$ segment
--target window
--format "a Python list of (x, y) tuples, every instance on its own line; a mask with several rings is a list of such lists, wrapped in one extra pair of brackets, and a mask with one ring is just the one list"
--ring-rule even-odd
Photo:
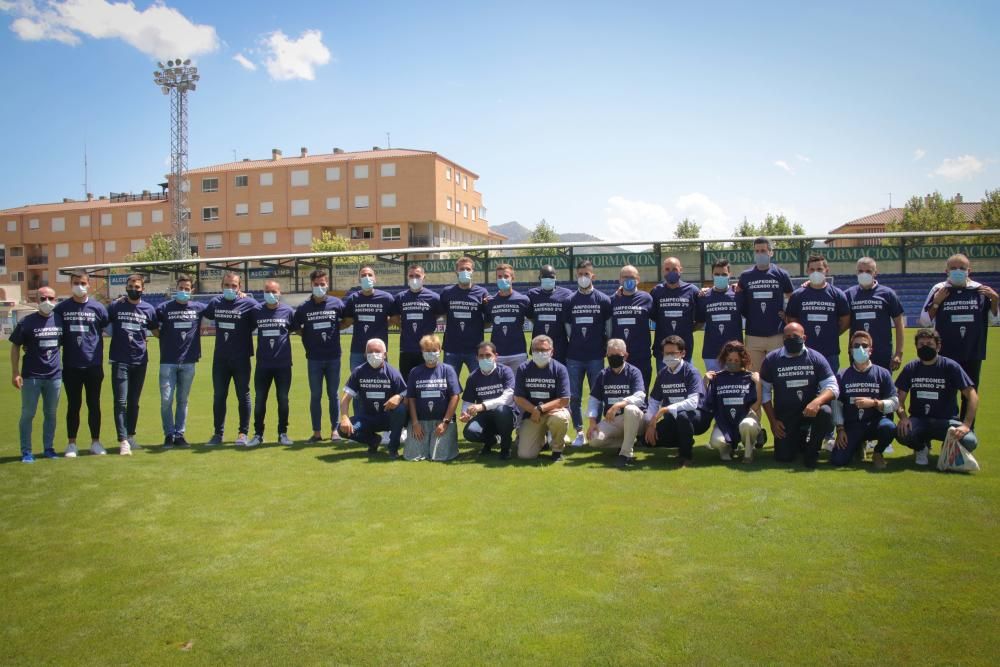
[(309, 199), (302, 199), (300, 200), (291, 200), (291, 216), (304, 216), (309, 214)]
[(356, 165), (354, 168), (354, 179), (368, 179), (368, 165)]
[(39, 229), (40, 225), (39, 220), (37, 219), (32, 219), (30, 220), (29, 221), (29, 229), (34, 230), (35, 230)]
[(450, 167), (446, 167), (445, 174), (445, 176), (446, 180), (450, 181), (452, 177), (452, 168)]
[(79, 219), (79, 226), (82, 228), (89, 228), (91, 225), (91, 219), (90, 215), (81, 215)]
[(372, 239), (374, 235), (371, 227), (367, 227), (363, 228), (351, 228), (351, 235), (352, 239)]
[(366, 195), (359, 195), (354, 197), (354, 202), (355, 208), (361, 209), (362, 208), (369, 208), (369, 197)]
[(447, 196), (446, 201), (446, 209), (450, 211), (451, 209), (452, 211), (452, 198)]
[(16, 232), (17, 226), (17, 221), (15, 220), (8, 220), (7, 223), (7, 231), (10, 232)]
[(142, 226), (142, 212), (140, 211), (127, 212), (127, 227), (138, 227)]
[(259, 214), (264, 215), (273, 214), (273, 202), (267, 201), (265, 202), (260, 202), (259, 207)]
[(341, 202), (340, 197), (328, 197), (326, 200), (326, 210), (340, 210), (341, 206)]
[(70, 275), (61, 273), (56, 273), (56, 282), (61, 283), (66, 283), (70, 282)]
[(151, 212), (151, 223), (162, 223), (164, 218), (162, 209), (153, 209)]
[(396, 206), (396, 193), (386, 193), (381, 195), (381, 203), (382, 207), (389, 208)]
[(248, 175), (237, 175), (234, 179), (234, 186), (239, 188), (240, 187), (248, 187)]
[(146, 247), (145, 239), (139, 238), (141, 239), (134, 239), (130, 240), (130, 252), (134, 253), (141, 251)]
[(269, 172), (259, 174), (259, 184), (262, 186), (269, 186), (273, 185), (273, 174)]
[(206, 250), (219, 249), (223, 247), (223, 234), (205, 234), (205, 246)]
[(83, 243), (82, 250), (83, 254), (88, 255), (92, 255), (94, 252), (94, 243), (91, 241), (87, 241)]
[(51, 226), (52, 232), (61, 232), (65, 231), (65, 218), (61, 217), (51, 219)]
[(104, 245), (104, 249), (105, 253), (112, 253), (116, 252), (116, 242), (113, 240), (105, 240)]
[(475, 221), (477, 220), (477, 207), (473, 206), (471, 210), (472, 220)]
[(467, 219), (469, 216), (469, 209), (468, 204), (464, 204), (463, 207), (463, 217)]
[(12, 278), (13, 282), (21, 283), (25, 281), (25, 274), (23, 271), (20, 271), (12, 273)]
[(252, 240), (252, 234), (249, 232), (240, 232), (238, 236), (238, 244), (242, 246), (247, 246), (251, 244)]
[(219, 188), (219, 178), (202, 178), (202, 192), (217, 192)]
[(55, 245), (55, 258), (65, 258), (69, 256), (69, 243), (59, 243)]
[(310, 246), (312, 242), (312, 234), (311, 229), (296, 229), (293, 234), (293, 244), (299, 246)]
[(384, 163), (380, 165), (380, 176), (385, 177), (394, 177), (396, 174), (395, 163)]
[(276, 244), (276, 231), (266, 231), (262, 233), (262, 243), (265, 245), (272, 245)]
[(467, 190), (468, 188), (468, 180), (466, 176), (462, 176), (462, 184), (463, 190)]
[(112, 222), (112, 214), (108, 213), (101, 213), (101, 226), (111, 226)]
[(243, 216), (247, 216), (249, 212), (249, 205), (246, 203), (237, 203), (234, 210), (235, 216), (239, 217)]
[(326, 181), (339, 181), (341, 177), (340, 167), (326, 167)]
[(13, 246), (10, 250), (10, 257), (22, 257), (24, 253), (23, 246)]
[(397, 241), (401, 239), (401, 230), (400, 226), (392, 226), (390, 227), (383, 227), (381, 230), (381, 236), (383, 241)]
[(306, 170), (295, 170), (291, 172), (291, 186), (296, 187), (308, 186), (309, 182), (309, 172)]
[(203, 221), (214, 221), (219, 219), (219, 207), (203, 207), (202, 212), (202, 217)]
[(455, 183), (457, 187), (460, 183), (461, 175), (456, 169), (455, 174)]

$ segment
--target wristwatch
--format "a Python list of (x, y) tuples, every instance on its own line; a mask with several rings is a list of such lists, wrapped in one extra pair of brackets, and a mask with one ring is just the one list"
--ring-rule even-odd
[(448, 418), (443, 418), (441, 421), (441, 423), (447, 424), (446, 425), (451, 423), (452, 419)]

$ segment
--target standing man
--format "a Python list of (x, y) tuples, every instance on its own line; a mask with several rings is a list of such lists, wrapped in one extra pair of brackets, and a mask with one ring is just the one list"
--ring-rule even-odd
[(296, 308), (293, 321), (293, 329), (300, 332), (306, 355), (310, 398), (310, 414), (313, 433), (308, 442), (313, 443), (322, 442), (322, 407), (323, 387), (325, 382), (328, 401), (328, 409), (331, 426), (331, 442), (341, 439), (336, 430), (339, 420), (337, 397), (340, 382), (341, 352), (340, 330), (347, 326), (343, 320), (344, 304), (338, 297), (328, 294), (329, 276), (325, 269), (316, 269), (310, 273), (312, 296)]
[(604, 368), (605, 342), (610, 333), (611, 301), (608, 296), (595, 289), (593, 282), (595, 275), (592, 263), (583, 259), (576, 268), (578, 289), (569, 300), (566, 328), (568, 341), (567, 370), (569, 375), (571, 396), (570, 409), (577, 436), (571, 445), (578, 447), (584, 445), (584, 433), (581, 407), (585, 378), (590, 388)]
[(413, 367), (424, 364), (419, 342), (425, 336), (435, 334), (438, 319), (444, 312), (439, 295), (424, 286), (425, 270), (420, 264), (411, 264), (407, 269), (407, 288), (395, 296), (395, 310), (400, 316), (400, 337), (399, 370), (405, 381)]
[(793, 462), (801, 451), (806, 468), (816, 468), (821, 442), (833, 429), (832, 410), (829, 403), (839, 396), (839, 388), (836, 377), (821, 354), (805, 346), (807, 336), (801, 324), (795, 323), (785, 326), (782, 334), (783, 347), (767, 354), (760, 371), (762, 383), (763, 405), (775, 437), (775, 461)]
[(295, 327), (294, 321), (295, 313), (289, 305), (280, 302), (281, 293), (278, 281), (270, 278), (264, 285), (264, 306), (251, 311), (252, 326), (257, 332), (257, 361), (254, 373), (255, 400), (254, 405), (254, 419), (255, 435), (247, 442), (246, 447), (254, 447), (264, 443), (265, 420), (269, 393), (272, 383), (275, 387), (278, 408), (278, 444), (285, 446), (293, 445), (293, 441), (288, 437), (289, 403), (288, 399), (292, 378), (292, 358), (290, 336)]
[[(850, 332), (864, 331), (871, 335), (873, 342), (871, 353), (872, 363), (895, 372), (900, 367), (903, 355), (903, 344), (905, 332), (905, 319), (903, 307), (895, 291), (891, 288), (877, 281), (878, 272), (876, 261), (868, 256), (857, 260), (857, 283), (846, 290), (846, 295), (850, 309)], [(893, 329), (895, 333), (893, 342)]]
[(203, 314), (205, 318), (214, 320), (216, 324), (216, 342), (212, 366), (214, 432), (207, 445), (222, 445), (227, 407), (227, 400), (230, 382), (234, 384), (238, 402), (239, 420), (238, 436), (235, 442), (236, 446), (246, 446), (251, 410), (250, 383), (251, 369), (251, 358), (254, 353), (252, 335), (252, 313), (260, 307), (256, 301), (240, 294), (241, 280), (239, 274), (227, 271), (222, 277), (222, 294), (209, 302)]
[(653, 300), (649, 293), (638, 289), (639, 271), (635, 266), (627, 265), (621, 269), (619, 278), (620, 288), (611, 298), (611, 337), (624, 340), (627, 348), (629, 363), (641, 372), (645, 389), (649, 385), (652, 374), (650, 325)]
[(866, 442), (873, 439), (877, 442), (872, 458), (873, 468), (884, 469), (886, 465), (883, 454), (896, 435), (896, 424), (891, 420), (898, 407), (897, 390), (893, 383), (891, 373), (888, 369), (873, 364), (869, 358), (873, 344), (872, 338), (866, 331), (858, 331), (851, 334), (850, 351), (852, 363), (838, 375), (839, 396), (831, 405), (837, 432), (836, 444), (831, 453), (831, 463), (835, 466), (849, 465), (860, 448), (864, 447)]
[(514, 400), (524, 415), (518, 428), (518, 439), (517, 454), (519, 459), (536, 459), (542, 450), (548, 438), (551, 442), (553, 462), (563, 461), (564, 438), (570, 422), (570, 415), (566, 408), (570, 401), (570, 381), (566, 367), (552, 357), (552, 339), (545, 335), (536, 335), (531, 342), (531, 359), (523, 364), (517, 371), (515, 377)]
[(365, 351), (368, 340), (378, 338), (388, 345), (389, 320), (396, 314), (394, 297), (389, 293), (375, 288), (376, 276), (374, 268), (368, 264), (359, 269), (360, 290), (349, 294), (345, 297), (343, 316), (346, 326), (353, 324), (353, 330), (349, 361), (351, 370), (365, 362)]
[[(407, 418), (406, 391), (406, 382), (398, 371), (388, 363), (385, 343), (380, 339), (374, 338), (366, 345), (366, 363), (359, 365), (353, 369), (345, 385), (342, 399), (339, 430), (342, 437), (366, 445), (369, 454), (375, 454), (381, 440), (380, 433), (389, 432), (387, 451), (390, 458), (397, 459), (401, 436)], [(348, 415), (348, 410), (353, 402), (355, 410), (353, 422)]]
[(539, 271), (539, 286), (528, 290), (528, 297), (531, 303), (531, 309), (527, 318), (533, 321), (533, 335), (547, 335), (553, 340), (553, 357), (565, 366), (567, 349), (566, 319), (568, 314), (568, 303), (573, 294), (571, 290), (557, 285), (556, 272), (552, 265), (543, 265)]
[(687, 467), (693, 463), (694, 436), (704, 433), (711, 426), (712, 416), (705, 409), (705, 392), (701, 374), (689, 361), (685, 361), (687, 343), (679, 336), (669, 336), (663, 340), (663, 367), (658, 373), (651, 389), (646, 416), (645, 442), (652, 447), (677, 447), (681, 467)]
[(109, 355), (112, 374), (112, 387), (115, 405), (115, 420), (121, 455), (131, 455), (135, 442), (140, 397), (144, 384), (148, 364), (147, 331), (151, 331), (154, 336), (159, 336), (159, 323), (155, 308), (142, 300), (144, 289), (144, 277), (138, 274), (131, 274), (126, 280), (126, 299), (114, 302), (108, 309), (111, 331)]
[(524, 330), (524, 324), (531, 308), (530, 300), (526, 295), (513, 289), (514, 270), (511, 264), (502, 263), (496, 266), (496, 277), (497, 293), (483, 304), (484, 316), (492, 325), (491, 340), (496, 347), (497, 362), (514, 372), (527, 358)]
[(477, 345), (484, 339), (484, 324), (483, 303), (489, 296), (486, 289), (473, 283), (474, 260), (470, 257), (465, 256), (458, 259), (455, 266), (457, 283), (444, 289), (440, 296), (442, 308), (446, 315), (446, 328), (444, 342), (444, 362), (453, 368), (459, 376), (464, 365), (471, 374), (478, 366), (476, 351)]
[(467, 425), (463, 433), (467, 442), (482, 443), (481, 455), (488, 454), (495, 443), (500, 445), (500, 459), (508, 459), (510, 455), (512, 432), (514, 428), (514, 372), (508, 367), (499, 363), (495, 345), (491, 342), (480, 342), (477, 352), (479, 368), (469, 376), (462, 395), (462, 408), (459, 420)]
[(755, 266), (747, 269), (740, 275), (736, 291), (741, 314), (746, 322), (746, 343), (754, 369), (760, 369), (767, 354), (782, 347), (785, 303), (794, 289), (789, 275), (784, 269), (772, 264), (773, 250), (767, 237), (758, 237), (753, 244)]
[[(941, 336), (941, 355), (958, 363), (970, 378), (974, 387), (978, 390), (982, 362), (985, 358), (989, 325), (1000, 323), (1000, 298), (994, 289), (970, 279), (971, 263), (964, 254), (955, 254), (947, 260), (946, 269), (947, 279), (931, 288), (920, 318), (921, 326), (934, 328)], [(964, 419), (968, 408), (967, 398), (963, 395), (961, 402), (960, 418)]]
[(588, 402), (588, 416), (589, 420), (588, 441), (595, 447), (617, 447), (619, 451), (617, 462), (618, 468), (625, 468), (634, 464), (635, 460), (633, 455), (636, 439), (642, 427), (646, 398), (646, 388), (640, 370), (626, 361), (628, 357), (627, 344), (623, 339), (611, 338), (607, 344), (608, 367), (603, 369), (594, 382)]
[(54, 312), (61, 320), (64, 341), (63, 376), (67, 399), (66, 425), (68, 442), (65, 457), (77, 458), (78, 450), (76, 441), (80, 423), (80, 412), (84, 389), (86, 393), (89, 432), (91, 436), (90, 452), (96, 455), (103, 455), (107, 453), (100, 441), (101, 419), (101, 388), (104, 378), (103, 357), (103, 332), (109, 321), (106, 308), (95, 299), (89, 297), (89, 276), (84, 270), (76, 270), (70, 276), (73, 297), (63, 301), (57, 305)]
[(731, 341), (743, 342), (742, 320), (736, 293), (730, 288), (730, 265), (728, 259), (720, 258), (714, 261), (712, 268), (713, 286), (699, 293), (696, 303), (696, 319), (704, 328), (702, 356), (706, 371), (721, 371), (722, 367), (719, 361), (719, 356), (724, 345)]
[(680, 279), (684, 269), (678, 257), (668, 257), (663, 262), (664, 283), (655, 286), (651, 292), (653, 307), (651, 315), (655, 324), (655, 333), (652, 351), (657, 360), (657, 370), (662, 369), (662, 363), (659, 359), (659, 354), (662, 349), (663, 341), (667, 336), (677, 335), (684, 339), (687, 349), (685, 360), (690, 362), (693, 351), (693, 334), (696, 324), (696, 300), (699, 290), (696, 286)]
[[(160, 361), (159, 374), (162, 428), (164, 433), (164, 448), (187, 447), (188, 443), (184, 437), (188, 407), (189, 396), (195, 375), (196, 363), (201, 359), (201, 323), (206, 304), (192, 300), (193, 283), (190, 277), (183, 274), (177, 277), (175, 293), (172, 300), (163, 302), (156, 308), (160, 345)], [(176, 409), (174, 403), (176, 397)]]
[[(12, 385), (21, 392), (21, 414), (19, 424), (21, 459), (22, 463), (33, 463), (35, 459), (32, 453), (32, 425), (40, 396), (43, 404), (43, 420), (42, 437), (44, 457), (51, 459), (58, 458), (54, 446), (57, 412), (61, 383), (60, 355), (59, 350), (63, 336), (63, 330), (58, 316), (53, 314), (56, 303), (55, 291), (50, 287), (46, 286), (38, 289), (38, 312), (29, 314), (17, 323), (10, 337), (11, 346), (10, 357)], [(22, 349), (24, 353), (22, 366), (21, 361)]]
[(845, 293), (827, 281), (828, 267), (826, 257), (815, 253), (809, 257), (807, 262), (808, 284), (794, 290), (788, 301), (785, 311), (786, 323), (798, 322), (809, 334), (810, 348), (817, 351), (825, 357), (832, 370), (836, 373), (840, 367), (840, 335), (850, 327), (850, 309)]

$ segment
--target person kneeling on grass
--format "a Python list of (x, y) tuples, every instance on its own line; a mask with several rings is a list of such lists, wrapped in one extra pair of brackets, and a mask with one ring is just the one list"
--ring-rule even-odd
[(457, 432), (454, 417), (461, 390), (457, 374), (453, 367), (441, 362), (441, 341), (436, 335), (426, 335), (420, 341), (424, 364), (412, 369), (409, 376), (406, 395), (411, 423), (404, 447), (404, 455), (407, 460), (420, 460), (447, 461), (458, 456)]
[(886, 466), (883, 454), (896, 435), (896, 426), (890, 417), (898, 408), (897, 390), (893, 383), (890, 371), (871, 362), (870, 358), (873, 347), (873, 340), (869, 333), (861, 330), (852, 333), (849, 346), (852, 364), (838, 374), (839, 398), (831, 403), (837, 434), (835, 447), (831, 453), (830, 462), (835, 466), (849, 465), (866, 441), (872, 439), (877, 441), (872, 458), (873, 467), (883, 470)]
[(563, 460), (564, 438), (569, 426), (571, 417), (568, 408), (570, 397), (570, 383), (567, 367), (553, 358), (553, 340), (547, 334), (533, 337), (531, 344), (531, 359), (520, 366), (515, 375), (514, 400), (522, 412), (522, 418), (518, 431), (518, 459), (536, 459), (549, 438), (551, 443), (553, 463)]
[(471, 443), (483, 443), (481, 454), (488, 454), (493, 444), (499, 442), (501, 459), (508, 459), (510, 455), (511, 439), (515, 418), (513, 407), (514, 384), (515, 380), (513, 371), (505, 365), (499, 365), (495, 343), (484, 341), (479, 344), (477, 352), (479, 368), (467, 380), (463, 395), (462, 413), (458, 419), (467, 425), (464, 431), (464, 438)]
[(685, 357), (687, 346), (683, 338), (672, 334), (662, 341), (663, 365), (652, 385), (646, 416), (647, 424), (645, 434), (645, 442), (653, 447), (678, 447), (680, 466), (685, 467), (692, 463), (694, 436), (706, 432), (711, 422), (711, 415), (704, 410), (704, 390), (700, 373)]
[[(915, 338), (918, 359), (906, 364), (895, 381), (899, 394), (899, 419), (897, 441), (914, 450), (916, 465), (928, 466), (931, 440), (945, 440), (951, 427), (955, 428), (954, 435), (965, 449), (971, 452), (977, 447), (978, 441), (970, 426), (974, 423), (978, 406), (978, 395), (970, 377), (957, 362), (939, 354), (942, 343), (941, 335), (933, 329), (925, 328), (918, 331)], [(958, 420), (959, 408), (955, 392), (961, 393), (967, 403), (963, 421)], [(910, 397), (908, 417), (905, 411), (906, 397)]]
[(646, 394), (641, 370), (626, 362), (628, 355), (626, 342), (622, 339), (613, 338), (608, 341), (606, 348), (608, 366), (598, 374), (591, 388), (588, 404), (589, 429), (587, 438), (590, 445), (602, 448), (619, 448), (617, 466), (624, 468), (634, 463), (633, 452), (637, 436), (642, 428)]
[(743, 342), (734, 340), (723, 344), (716, 364), (723, 370), (706, 373), (707, 394), (704, 403), (707, 414), (715, 416), (715, 425), (709, 438), (709, 447), (719, 451), (721, 460), (730, 462), (736, 444), (742, 443), (744, 450), (744, 463), (752, 463), (755, 445), (762, 430), (760, 422), (762, 389), (759, 374), (750, 370), (751, 358)]
[[(380, 432), (389, 431), (387, 450), (390, 457), (397, 458), (401, 435), (406, 422), (407, 408), (404, 402), (407, 386), (400, 373), (386, 361), (386, 345), (380, 338), (372, 338), (366, 343), (365, 354), (366, 362), (354, 368), (344, 388), (340, 404), (340, 422), (338, 430), (341, 437), (367, 445), (369, 454), (375, 454), (381, 441)], [(347, 415), (352, 402), (356, 407), (353, 422)]]

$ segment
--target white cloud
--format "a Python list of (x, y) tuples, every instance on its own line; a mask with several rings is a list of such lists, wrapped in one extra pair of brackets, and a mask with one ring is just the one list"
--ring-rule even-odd
[(28, 41), (52, 40), (72, 45), (79, 44), (82, 36), (97, 39), (120, 39), (145, 54), (162, 59), (179, 57), (185, 58), (215, 51), (220, 43), (214, 27), (194, 22), (159, 0), (140, 12), (132, 2), (109, 2), (105, 0), (51, 0), (40, 6), (35, 0), (0, 3), (0, 10), (17, 15), (10, 28), (20, 39)]
[(796, 159), (801, 162), (808, 163), (812, 161), (810, 157), (804, 155), (798, 154), (795, 155)]
[(686, 217), (700, 224), (700, 232), (702, 237), (707, 238), (730, 237), (732, 233), (732, 227), (729, 217), (719, 205), (706, 195), (699, 192), (695, 192), (679, 197), (675, 205), (678, 212), (678, 216), (682, 218)]
[(610, 241), (617, 242), (664, 239), (673, 238), (677, 223), (684, 218), (699, 223), (702, 237), (729, 237), (732, 231), (729, 217), (719, 205), (704, 193), (694, 192), (679, 197), (671, 209), (661, 204), (640, 200), (633, 200), (620, 196), (610, 197), (604, 212), (608, 231), (604, 236)]
[(926, 155), (926, 151), (922, 148), (918, 148), (913, 151), (913, 161), (918, 161), (922, 159)]
[(953, 181), (966, 180), (983, 171), (986, 164), (974, 156), (968, 154), (955, 158), (947, 158), (929, 175), (938, 176)]
[(318, 30), (305, 30), (298, 39), (291, 39), (279, 30), (268, 35), (262, 42), (263, 49), (269, 53), (264, 64), (273, 80), (291, 80), (295, 79), (314, 80), (316, 66), (324, 65), (331, 61), (331, 52), (322, 42), (322, 33)]
[(237, 53), (233, 58), (236, 62), (240, 64), (244, 69), (251, 71), (255, 71), (257, 68), (257, 66), (245, 56), (241, 53)]
[(784, 160), (777, 160), (773, 162), (773, 165), (783, 170), (790, 175), (795, 173), (792, 167)]

